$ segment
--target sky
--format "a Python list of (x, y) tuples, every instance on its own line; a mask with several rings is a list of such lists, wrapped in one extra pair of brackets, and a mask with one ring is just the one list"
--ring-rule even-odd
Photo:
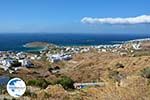
[(150, 32), (150, 0), (0, 0), (0, 33), (31, 33), (35, 32), (39, 33), (43, 32), (50, 33), (100, 33), (117, 33), (121, 34), (125, 33), (130, 33), (149, 34)]

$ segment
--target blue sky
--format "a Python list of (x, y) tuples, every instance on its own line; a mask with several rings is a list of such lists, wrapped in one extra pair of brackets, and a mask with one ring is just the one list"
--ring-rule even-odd
[[(102, 18), (115, 18), (125, 18), (136, 17), (144, 15), (147, 15), (146, 18), (150, 16), (150, 0), (1, 0), (0, 3), (0, 33), (13, 33), (17, 32), (21, 33), (28, 32), (26, 33), (38, 32), (59, 33), (141, 33), (150, 33), (150, 22), (144, 23), (145, 21), (141, 23), (136, 23), (132, 24), (128, 23), (126, 24), (114, 23), (116, 24), (103, 23), (99, 22), (90, 24), (88, 23), (83, 23), (81, 20), (86, 17), (101, 19)], [(123, 21), (124, 23), (124, 19), (122, 19)], [(149, 22), (149, 17), (148, 19)]]

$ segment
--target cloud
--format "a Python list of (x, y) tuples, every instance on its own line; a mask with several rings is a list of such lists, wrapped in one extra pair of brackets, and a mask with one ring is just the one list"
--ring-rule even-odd
[(121, 18), (120, 17), (114, 18), (99, 18), (85, 17), (82, 19), (81, 20), (82, 23), (95, 24), (150, 24), (150, 15), (142, 15), (140, 16), (135, 17)]

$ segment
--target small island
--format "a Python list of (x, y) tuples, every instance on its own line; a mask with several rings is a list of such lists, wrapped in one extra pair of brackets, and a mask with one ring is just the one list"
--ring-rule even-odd
[(53, 46), (54, 47), (56, 45), (45, 42), (29, 42), (31, 43), (26, 43), (24, 46), (24, 47), (29, 48), (43, 48)]
[(49, 45), (49, 43), (45, 42), (29, 42), (31, 43), (27, 43), (23, 46), (25, 47), (30, 48), (32, 48), (45, 47)]

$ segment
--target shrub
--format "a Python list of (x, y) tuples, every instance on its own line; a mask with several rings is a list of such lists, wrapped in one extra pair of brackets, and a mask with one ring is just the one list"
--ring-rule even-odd
[(6, 87), (5, 86), (1, 86), (0, 84), (0, 94), (4, 94), (7, 93)]
[(110, 71), (109, 74), (109, 78), (114, 79), (114, 77), (117, 77), (119, 73), (118, 71)]
[(12, 100), (17, 100), (14, 98), (12, 98)]
[(21, 66), (21, 63), (17, 61), (14, 61), (12, 64), (13, 67), (17, 67)]
[(72, 79), (66, 76), (64, 76), (56, 82), (58, 83), (56, 84), (61, 84), (62, 85), (64, 89), (74, 89), (74, 85), (73, 87), (74, 81)]
[(150, 67), (146, 67), (148, 68), (144, 68), (141, 72), (141, 76), (145, 77), (146, 78), (150, 78)]
[(2, 99), (5, 100), (9, 100), (6, 98)]
[(109, 78), (115, 80), (113, 81), (118, 81), (118, 82), (125, 77), (125, 75), (120, 73), (117, 71), (110, 71), (109, 74)]
[(45, 88), (51, 83), (48, 82), (44, 79), (39, 79), (35, 80), (29, 80), (27, 83), (27, 85), (35, 86), (43, 88)]
[(52, 72), (53, 68), (52, 69), (51, 67), (47, 69), (49, 70), (47, 71)]
[(120, 63), (118, 63), (114, 66), (116, 66), (116, 68), (124, 68), (124, 65)]
[(37, 95), (36, 94), (31, 92), (28, 90), (27, 89), (24, 95), (25, 96), (33, 97), (37, 97)]
[(54, 69), (56, 70), (60, 70), (60, 67), (59, 66), (55, 66)]
[(48, 98), (51, 97), (51, 94), (49, 94), (45, 92), (44, 97), (44, 98)]

